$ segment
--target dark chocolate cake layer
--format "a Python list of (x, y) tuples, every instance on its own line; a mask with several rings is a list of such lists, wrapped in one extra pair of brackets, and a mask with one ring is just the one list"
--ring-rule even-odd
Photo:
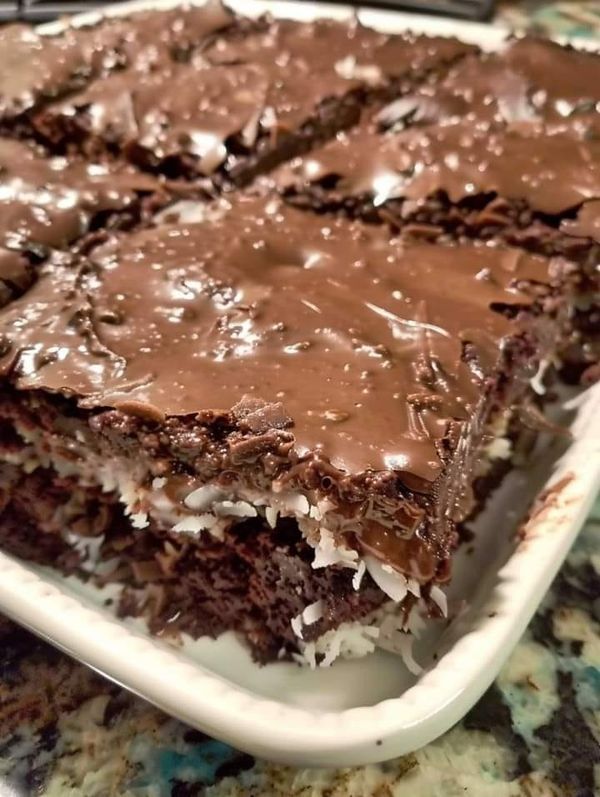
[(124, 17), (105, 18), (97, 25), (78, 27), (67, 27), (64, 33), (54, 36), (40, 35), (26, 25), (11, 25), (0, 30), (0, 119), (13, 119), (51, 99), (79, 89), (92, 79), (99, 79), (114, 70), (126, 67), (133, 71), (145, 71), (170, 58), (184, 57), (188, 52), (206, 41), (209, 37), (232, 23), (233, 16), (217, 2), (209, 2), (205, 7), (181, 6), (163, 11), (140, 12)]
[(306, 640), (314, 639), (348, 621), (356, 621), (370, 614), (388, 599), (366, 574), (358, 591), (353, 586), (354, 572), (347, 568), (311, 568), (314, 553), (292, 520), (280, 520), (274, 530), (258, 518), (242, 521), (228, 530), (223, 540), (147, 529), (142, 533), (130, 528), (116, 505), (116, 498), (93, 487), (81, 487), (74, 478), (61, 477), (51, 469), (39, 468), (29, 474), (14, 466), (1, 465), (0, 470), (0, 546), (15, 556), (86, 578), (94, 577), (99, 584), (118, 583), (124, 587), (117, 604), (120, 616), (143, 614), (149, 621), (151, 630), (160, 634), (186, 633), (194, 637), (213, 636), (233, 630), (244, 636), (259, 662), (290, 656), (298, 647), (291, 620), (301, 615), (306, 606), (319, 602), (322, 615), (303, 631)]
[(94, 163), (47, 157), (38, 149), (16, 140), (0, 137), (0, 306), (21, 293), (33, 282), (39, 264), (55, 250), (63, 250), (97, 226), (107, 228), (134, 222), (140, 218), (144, 198), (159, 194), (162, 190), (158, 180), (125, 164)]
[(172, 58), (162, 57), (152, 70), (126, 69), (90, 84), (86, 89), (44, 109), (34, 122), (37, 129), (51, 144), (97, 151), (109, 146), (145, 166), (179, 176), (211, 175), (220, 168), (239, 184), (359, 121), (362, 105), (370, 99), (395, 97), (433, 70), (450, 63), (474, 48), (453, 39), (382, 35), (357, 24), (322, 20), (312, 23), (264, 20), (218, 37), (187, 61), (175, 63)]

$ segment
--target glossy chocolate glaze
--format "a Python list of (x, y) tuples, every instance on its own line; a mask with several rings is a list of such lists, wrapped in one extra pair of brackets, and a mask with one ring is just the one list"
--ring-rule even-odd
[[(314, 450), (348, 473), (372, 468), (406, 471), (433, 482), (443, 468), (439, 445), (452, 421), (470, 421), (488, 378), (493, 376), (506, 336), (517, 334), (520, 326), (492, 308), (530, 304), (522, 280), (548, 281), (548, 262), (516, 251), (476, 246), (440, 247), (392, 242), (384, 228), (306, 215), (271, 199), (239, 198), (224, 216), (194, 225), (172, 224), (119, 237), (96, 250), (79, 275), (71, 268), (49, 270), (27, 294), (0, 312), (0, 330), (7, 350), (1, 369), (21, 389), (43, 389), (79, 396), (82, 406), (147, 406), (149, 416), (185, 415), (207, 409), (228, 410), (244, 395), (280, 403), (291, 420), (298, 453)], [(471, 343), (469, 362), (462, 355), (466, 343)]]
[(163, 11), (140, 12), (127, 17), (107, 19), (99, 25), (79, 28), (70, 27), (60, 36), (41, 36), (25, 25), (13, 25), (0, 30), (0, 116), (13, 116), (31, 108), (39, 98), (61, 95), (80, 86), (92, 77), (126, 65), (135, 70), (146, 69), (162, 60), (175, 56), (204, 41), (211, 35), (229, 25), (234, 17), (219, 2), (210, 2), (204, 7), (184, 6)]
[(367, 196), (377, 206), (396, 198), (419, 201), (443, 190), (453, 203), (480, 194), (495, 194), (504, 199), (524, 201), (528, 207), (542, 214), (559, 215), (600, 196), (600, 140), (581, 140), (578, 135), (566, 130), (547, 135), (538, 125), (526, 125), (519, 129), (487, 129), (465, 121), (379, 134), (368, 125), (357, 128), (282, 168), (274, 177), (280, 186), (301, 190), (302, 186), (323, 183), (334, 186), (330, 193), (340, 196)]
[(171, 9), (144, 11), (122, 17), (113, 17), (104, 21), (102, 25), (86, 28), (76, 34), (90, 37), (98, 49), (116, 49), (122, 66), (141, 71), (157, 67), (169, 59), (173, 60), (186, 59), (191, 51), (204, 46), (213, 36), (226, 29), (234, 23), (234, 14), (218, 0), (209, 0), (205, 4), (196, 6), (182, 4)]
[(304, 25), (284, 20), (272, 22), (266, 31), (235, 39), (220, 37), (206, 51), (206, 57), (213, 63), (249, 63), (258, 65), (266, 74), (269, 86), (263, 107), (271, 109), (274, 115), (270, 123), (277, 129), (292, 129), (302, 124), (325, 98), (342, 95), (361, 86), (386, 87), (391, 81), (424, 74), (435, 67), (452, 61), (474, 48), (454, 39), (422, 36), (394, 36), (380, 33), (356, 23), (346, 24), (328, 20), (320, 20)]
[(114, 74), (104, 81), (95, 82), (87, 90), (45, 114), (44, 125), (52, 118), (55, 124), (61, 114), (68, 125), (73, 113), (78, 117), (72, 122), (88, 135), (122, 146), (134, 143), (138, 149), (148, 153), (152, 159), (160, 160), (183, 153), (193, 156), (199, 173), (210, 174), (224, 162), (228, 152), (225, 142), (231, 135), (240, 134), (248, 127), (250, 136), (254, 136), (253, 127), (267, 89), (265, 77), (257, 67), (244, 64), (212, 67), (201, 56), (186, 64), (171, 64), (157, 72), (144, 72), (134, 75), (128, 71)]
[(50, 250), (63, 248), (86, 232), (91, 219), (98, 213), (123, 210), (136, 202), (141, 194), (155, 192), (159, 186), (156, 178), (137, 172), (129, 166), (87, 163), (46, 157), (37, 150), (19, 141), (0, 137), (0, 282), (17, 288), (24, 288), (29, 279), (28, 261), (23, 252), (39, 260)]
[(321, 104), (333, 98), (342, 98), (367, 86), (381, 90), (395, 80), (422, 74), (435, 66), (453, 60), (471, 48), (455, 40), (423, 37), (414, 38), (386, 36), (360, 26), (323, 21), (303, 25), (289, 20), (258, 24), (263, 30), (246, 31), (246, 35), (222, 35), (185, 63), (173, 63), (173, 59), (163, 58), (157, 71), (126, 70), (91, 84), (88, 88), (46, 111), (39, 122), (47, 130), (63, 124), (119, 146), (134, 145), (159, 161), (172, 155), (188, 155), (197, 160), (196, 169), (207, 175), (220, 166), (233, 148), (234, 154), (251, 150), (262, 135), (275, 139), (283, 132), (297, 129), (318, 113)]
[(384, 107), (375, 117), (375, 121), (383, 129), (450, 121), (454, 119), (468, 119), (475, 122), (488, 124), (529, 120), (537, 116), (529, 95), (529, 85), (526, 79), (512, 70), (503, 59), (495, 54), (491, 55), (472, 54), (463, 59), (439, 80), (424, 85)]

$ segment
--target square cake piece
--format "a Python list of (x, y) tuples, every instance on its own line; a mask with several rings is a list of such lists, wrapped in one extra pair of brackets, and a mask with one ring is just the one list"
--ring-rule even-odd
[(34, 548), (38, 537), (63, 564), (74, 561), (127, 584), (120, 610), (151, 614), (155, 628), (179, 628), (196, 635), (233, 629), (244, 635), (260, 660), (292, 655), (327, 664), (338, 654), (358, 655), (372, 649), (376, 639), (403, 648), (420, 612), (445, 612), (444, 587), (457, 541), (456, 524), (475, 507), (473, 485), (494, 456), (507, 456), (510, 413), (523, 399), (540, 360), (554, 348), (563, 302), (560, 291), (562, 263), (510, 249), (474, 244), (447, 246), (391, 240), (386, 227), (304, 213), (275, 198), (241, 196), (195, 223), (172, 222), (114, 236), (72, 264), (50, 264), (26, 293), (0, 310), (3, 546), (20, 553)]
[(197, 177), (216, 174), (239, 185), (357, 122), (364, 104), (397, 96), (427, 76), (475, 49), (454, 39), (385, 35), (352, 23), (323, 20), (303, 24), (289, 20), (261, 20), (251, 23), (247, 20), (211, 40), (187, 60), (164, 55), (149, 70), (126, 69), (90, 84), (85, 89), (43, 109), (34, 120), (35, 128), (54, 146), (85, 148), (87, 152), (107, 149), (120, 152), (142, 165), (175, 176)]
[(563, 378), (574, 383), (595, 378), (600, 342), (600, 311), (598, 306), (600, 247), (600, 123), (599, 102), (600, 56), (528, 37), (511, 41), (500, 52), (468, 54), (446, 72), (374, 112), (366, 113), (358, 126), (300, 158), (292, 159), (271, 176), (289, 202), (322, 213), (341, 213), (366, 220), (387, 223), (407, 237), (443, 242), (468, 238), (500, 241), (548, 256), (564, 256), (577, 265), (570, 277), (579, 287), (558, 360)]
[(549, 129), (537, 122), (523, 127), (479, 124), (473, 119), (409, 126), (404, 129), (380, 131), (375, 117), (317, 149), (282, 166), (272, 178), (289, 202), (321, 212), (342, 212), (354, 217), (388, 222), (405, 233), (440, 240), (464, 236), (482, 239), (496, 238), (549, 256), (562, 255), (584, 266), (583, 272), (595, 271), (600, 257), (599, 218), (600, 200), (600, 138), (583, 136), (577, 127), (562, 125), (560, 129)]
[(550, 255), (562, 254), (594, 270), (600, 258), (600, 112), (600, 56), (563, 47), (551, 42), (527, 37), (509, 42), (501, 52), (468, 54), (444, 74), (363, 118), (361, 124), (294, 162), (286, 164), (276, 177), (285, 194), (300, 204), (318, 210), (338, 210), (368, 218), (391, 221), (396, 227), (431, 238), (466, 235), (477, 238), (500, 237), (509, 243)]

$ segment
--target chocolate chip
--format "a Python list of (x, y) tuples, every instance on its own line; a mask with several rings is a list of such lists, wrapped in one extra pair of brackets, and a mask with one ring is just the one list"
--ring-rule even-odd
[(256, 434), (261, 434), (270, 429), (285, 429), (292, 425), (293, 421), (287, 414), (281, 402), (270, 403), (247, 396), (246, 396), (232, 408), (232, 412), (239, 422), (241, 426)]
[(162, 411), (153, 405), (145, 402), (133, 400), (126, 401), (115, 403), (115, 408), (121, 412), (137, 417), (143, 420), (159, 423), (163, 423), (166, 417)]

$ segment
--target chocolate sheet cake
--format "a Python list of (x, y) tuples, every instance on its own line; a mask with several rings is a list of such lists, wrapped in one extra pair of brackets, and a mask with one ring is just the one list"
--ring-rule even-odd
[[(486, 55), (453, 39), (383, 35), (352, 22), (246, 20), (213, 3), (110, 20), (47, 38), (21, 26), (3, 31), (7, 47), (0, 51), (0, 207), (0, 545), (13, 554), (121, 587), (120, 614), (143, 614), (155, 631), (213, 635), (236, 630), (261, 662), (292, 657), (315, 666), (384, 646), (404, 652), (426, 616), (443, 616), (459, 526), (485, 499), (481, 486), (510, 465), (511, 445), (520, 435), (519, 413), (547, 362), (586, 345), (586, 363), (593, 368), (596, 314), (592, 298), (600, 243), (596, 57), (534, 40), (512, 42), (502, 54)], [(22, 62), (28, 66), (11, 80), (3, 66)]]
[[(12, 463), (36, 464), (70, 483), (81, 509), (103, 489), (126, 517), (109, 544), (122, 544), (122, 533), (145, 538), (125, 546), (119, 559), (141, 545), (159, 583), (162, 558), (180, 533), (200, 539), (200, 551), (220, 540), (219, 557), (230, 556), (247, 528), (279, 528), (279, 518), (292, 519), (312, 568), (349, 569), (338, 579), (357, 588), (349, 594), (360, 612), (373, 609), (373, 588), (410, 610), (417, 599), (430, 604), (448, 577), (456, 524), (473, 506), (468, 486), (493, 428), (505, 422), (507, 408), (518, 402), (554, 334), (562, 300), (558, 294), (563, 264), (509, 250), (472, 245), (442, 247), (391, 240), (384, 227), (368, 227), (339, 218), (327, 224), (271, 198), (238, 197), (229, 209), (195, 224), (164, 224), (114, 237), (85, 256), (80, 266), (54, 267), (1, 313), (2, 373), (13, 389), (2, 414), (23, 444), (13, 452)], [(294, 639), (292, 620), (318, 601), (315, 631), (327, 632), (345, 617), (333, 593), (325, 599), (317, 589), (317, 601), (277, 594), (278, 615), (288, 633), (252, 630), (256, 649), (279, 650)], [(177, 577), (180, 586), (198, 578), (184, 556)], [(130, 567), (133, 585), (146, 581), (137, 559)], [(359, 602), (363, 574), (368, 602)], [(238, 623), (247, 622), (240, 606)]]

